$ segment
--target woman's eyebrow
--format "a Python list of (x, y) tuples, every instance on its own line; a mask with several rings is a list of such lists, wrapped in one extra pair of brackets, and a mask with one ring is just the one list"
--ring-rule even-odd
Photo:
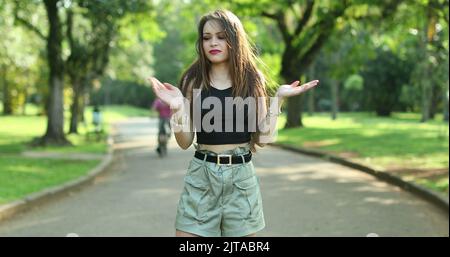
[[(215, 34), (225, 33), (224, 32), (226, 31), (221, 31), (216, 33)], [(208, 32), (205, 32), (202, 34), (206, 35), (207, 34), (212, 34)]]

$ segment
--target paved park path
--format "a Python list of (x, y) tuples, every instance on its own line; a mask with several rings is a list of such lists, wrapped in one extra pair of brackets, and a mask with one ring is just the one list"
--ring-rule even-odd
[[(449, 236), (449, 219), (448, 214), (415, 196), (396, 187), (380, 181), (365, 173), (319, 159), (298, 154), (267, 146), (254, 155), (254, 162), (261, 184), (266, 222), (266, 227), (258, 236), (365, 236), (372, 233), (382, 236)], [(115, 149), (114, 159), (109, 171), (97, 179), (93, 185), (72, 193), (68, 196), (52, 201), (4, 222), (0, 223), (0, 236), (65, 236), (70, 233), (75, 233), (80, 236), (173, 236), (176, 208), (183, 184), (183, 176), (194, 150), (192, 146), (187, 150), (183, 150), (177, 146), (172, 136), (168, 157), (160, 160), (155, 151), (157, 121), (146, 118), (135, 118), (116, 124)]]

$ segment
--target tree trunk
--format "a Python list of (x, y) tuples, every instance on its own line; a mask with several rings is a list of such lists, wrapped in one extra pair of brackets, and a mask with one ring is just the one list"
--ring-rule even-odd
[[(308, 101), (308, 112), (309, 116), (312, 116), (314, 114), (315, 110), (315, 105), (314, 92), (315, 90), (313, 89), (308, 92), (307, 91)], [(315, 79), (314, 65), (311, 65), (309, 69), (308, 70), (308, 81)]]
[(447, 82), (446, 89), (442, 91), (444, 92), (443, 96), (444, 104), (444, 108), (443, 113), (444, 121), (448, 122), (449, 120), (449, 80), (447, 80)]
[(428, 62), (429, 57), (428, 54), (427, 46), (429, 42), (428, 37), (429, 31), (429, 27), (431, 16), (431, 8), (429, 2), (425, 15), (425, 21), (424, 28), (422, 32), (422, 36), (420, 50), (422, 54), (422, 58), (421, 58), (424, 63), (423, 68), (423, 76), (421, 80), (422, 94), (422, 115), (421, 122), (425, 122), (429, 120), (430, 116), (431, 103), (432, 97), (432, 86), (429, 80), (431, 76), (430, 75), (430, 66)]
[(303, 127), (302, 118), (302, 95), (298, 95), (298, 96), (289, 97), (287, 100), (287, 122), (286, 120), (285, 128)]
[(6, 76), (7, 72), (7, 69), (5, 65), (2, 65), (2, 73), (3, 93), (3, 115), (11, 115), (13, 112), (12, 107), (11, 96), (8, 83)]
[(337, 119), (337, 115), (339, 111), (339, 86), (338, 81), (337, 81), (333, 79), (331, 81), (331, 89), (332, 107), (332, 120), (336, 120)]
[(63, 93), (63, 83), (64, 75), (62, 55), (62, 40), (60, 19), (58, 13), (58, 7), (57, 5), (59, 0), (46, 0), (44, 1), (47, 13), (49, 24), (49, 33), (47, 39), (47, 56), (50, 74), (49, 79), (49, 86), (50, 90), (47, 129), (45, 135), (41, 138), (32, 143), (36, 145), (46, 145), (50, 144), (59, 145), (66, 145), (71, 143), (66, 138), (63, 130), (64, 126)]
[(441, 98), (440, 100), (441, 92), (440, 92), (442, 89), (440, 87), (435, 84), (432, 87), (432, 93), (430, 105), (430, 119), (434, 119), (436, 114), (438, 112), (438, 108)]
[(83, 90), (81, 93), (81, 94), (79, 110), (79, 122), (85, 123), (85, 115), (84, 115), (86, 103), (86, 94)]
[(69, 134), (78, 134), (79, 113), (80, 108), (78, 107), (80, 106), (81, 90), (80, 79), (74, 78), (72, 80), (73, 93), (74, 93), (73, 97), (73, 101), (70, 108), (71, 112), (71, 117), (69, 129)]
[(47, 125), (47, 130), (44, 136), (39, 143), (41, 145), (46, 145), (50, 144), (59, 145), (65, 145), (69, 143), (65, 137), (63, 129), (64, 120), (63, 115), (63, 83), (62, 79), (57, 77), (53, 77), (52, 80), (51, 90), (51, 94), (49, 100), (48, 120)]
[(80, 122), (86, 122), (85, 113), (86, 106), (89, 104), (89, 96), (88, 91), (89, 93), (89, 88), (91, 88), (91, 79), (88, 75), (83, 81), (81, 87), (80, 96), (81, 94), (80, 105)]
[(315, 107), (314, 90), (310, 90), (307, 94), (308, 94), (308, 112), (309, 116), (313, 116), (315, 112)]
[[(421, 122), (425, 122), (429, 120), (430, 118), (430, 108), (432, 96), (432, 92), (430, 82), (426, 79), (430, 78), (427, 76), (422, 79), (421, 83), (422, 89), (422, 115)], [(426, 65), (425, 68), (425, 74), (428, 75), (428, 66), (430, 65)]]
[[(28, 89), (30, 84), (29, 79), (28, 79), (24, 86), (23, 91), (24, 102), (23, 103), (21, 107), (22, 107), (22, 115), (26, 115), (26, 108), (28, 96)], [(28, 69), (25, 74), (26, 78), (30, 78)]]
[(22, 106), (22, 115), (26, 115), (26, 108), (28, 96), (28, 87), (27, 85), (23, 91), (24, 98), (24, 102)]
[(85, 121), (84, 113), (85, 103), (85, 85), (83, 81), (86, 81), (86, 79), (74, 78), (72, 80), (71, 78), (74, 93), (73, 100), (71, 107), (71, 118), (69, 130), (69, 134), (78, 134), (78, 124)]
[[(302, 95), (298, 95), (287, 98), (287, 118), (285, 128), (303, 127), (302, 118)], [(288, 47), (285, 51), (283, 55), (282, 62), (281, 74), (284, 79), (287, 83), (291, 83), (296, 80), (297, 80), (302, 76), (301, 72), (297, 71), (292, 71), (291, 68), (293, 65), (294, 59), (294, 52), (292, 48)], [(296, 75), (295, 72), (299, 72)]]

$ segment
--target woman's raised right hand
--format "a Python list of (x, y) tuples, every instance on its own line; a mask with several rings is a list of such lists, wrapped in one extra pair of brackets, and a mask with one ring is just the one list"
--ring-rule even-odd
[(181, 91), (176, 87), (168, 83), (162, 83), (157, 79), (155, 77), (151, 77), (147, 79), (151, 82), (153, 90), (156, 96), (160, 99), (165, 103), (168, 104), (173, 111), (178, 111), (183, 105), (183, 96)]

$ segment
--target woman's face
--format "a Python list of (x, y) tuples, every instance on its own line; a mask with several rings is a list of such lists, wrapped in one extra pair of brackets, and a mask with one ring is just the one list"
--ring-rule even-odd
[(228, 45), (227, 44), (225, 32), (220, 24), (216, 21), (211, 20), (206, 22), (203, 28), (202, 42), (204, 52), (206, 56), (213, 64), (217, 64), (227, 62), (229, 57)]

